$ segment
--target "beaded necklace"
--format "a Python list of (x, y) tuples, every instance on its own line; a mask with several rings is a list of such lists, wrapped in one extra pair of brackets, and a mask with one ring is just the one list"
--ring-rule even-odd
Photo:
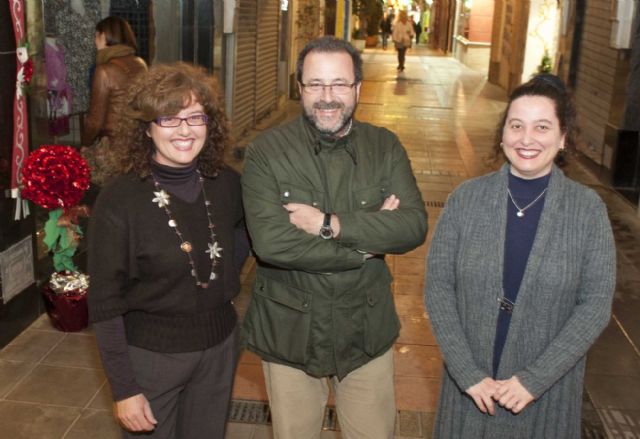
[(216, 279), (215, 267), (222, 256), (222, 249), (216, 240), (215, 229), (210, 211), (211, 202), (207, 198), (204, 185), (204, 179), (197, 170), (198, 173), (208, 221), (208, 227), (210, 234), (210, 242), (207, 243), (208, 249), (204, 253), (208, 253), (211, 260), (211, 267), (210, 274), (206, 282), (203, 282), (199, 279), (196, 264), (191, 254), (193, 250), (193, 246), (190, 242), (185, 240), (182, 233), (178, 228), (178, 224), (169, 208), (170, 200), (169, 194), (161, 188), (155, 177), (152, 173), (153, 180), (156, 191), (152, 193), (156, 196), (151, 201), (157, 203), (159, 208), (163, 208), (169, 219), (168, 223), (169, 227), (173, 229), (180, 241), (180, 249), (187, 255), (191, 269), (190, 273), (195, 280), (196, 286), (202, 289), (208, 288), (209, 282)]

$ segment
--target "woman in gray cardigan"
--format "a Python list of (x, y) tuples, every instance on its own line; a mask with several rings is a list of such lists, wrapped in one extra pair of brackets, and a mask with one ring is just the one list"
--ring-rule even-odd
[(608, 323), (615, 282), (615, 247), (605, 206), (593, 191), (567, 178), (553, 163), (558, 151), (573, 144), (575, 111), (562, 82), (553, 75), (541, 75), (516, 89), (511, 96), (500, 127), (500, 148), (509, 161), (499, 171), (465, 182), (449, 198), (435, 231), (429, 255), (425, 302), (446, 366), (433, 438), (446, 439), (467, 438), (516, 439), (580, 438), (581, 403), (586, 352)]

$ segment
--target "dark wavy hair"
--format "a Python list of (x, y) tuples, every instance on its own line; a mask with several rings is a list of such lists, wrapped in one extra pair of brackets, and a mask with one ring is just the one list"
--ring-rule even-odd
[(155, 149), (152, 139), (147, 135), (149, 124), (158, 117), (175, 115), (194, 102), (201, 104), (208, 118), (206, 139), (203, 148), (198, 157), (198, 168), (203, 175), (211, 177), (215, 176), (218, 170), (224, 167), (223, 155), (229, 140), (229, 130), (226, 117), (220, 103), (218, 86), (216, 80), (202, 68), (181, 62), (172, 64), (156, 65), (147, 72), (138, 76), (129, 89), (123, 106), (120, 110), (118, 125), (111, 151), (115, 156), (113, 161), (116, 173), (136, 173), (141, 179), (150, 176), (150, 162)]
[(325, 36), (313, 40), (306, 45), (299, 54), (296, 66), (296, 77), (298, 82), (302, 83), (303, 67), (304, 61), (306, 57), (310, 52), (330, 53), (336, 53), (345, 52), (351, 56), (353, 64), (355, 82), (360, 83), (363, 79), (363, 62), (360, 54), (349, 42), (330, 36)]
[(100, 33), (105, 33), (107, 47), (120, 44), (129, 46), (136, 50), (137, 50), (137, 45), (135, 36), (128, 22), (123, 18), (116, 16), (109, 16), (97, 23), (95, 30)]
[(560, 125), (560, 130), (565, 136), (565, 146), (570, 149), (574, 147), (576, 142), (576, 111), (572, 96), (560, 78), (551, 74), (544, 73), (534, 77), (527, 82), (517, 87), (510, 95), (507, 106), (496, 129), (495, 137), (494, 152), (496, 158), (500, 157), (504, 158), (503, 150), (501, 146), (503, 131), (511, 104), (517, 99), (524, 96), (539, 96), (548, 98), (554, 103), (555, 113)]

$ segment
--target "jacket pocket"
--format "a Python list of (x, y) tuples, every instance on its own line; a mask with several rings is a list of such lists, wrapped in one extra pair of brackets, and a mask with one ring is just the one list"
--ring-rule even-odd
[(389, 283), (382, 282), (380, 285), (374, 286), (367, 291), (365, 309), (365, 320), (364, 349), (367, 354), (374, 357), (389, 348), (397, 337), (401, 326), (395, 307), (392, 295), (389, 287)]
[(252, 302), (248, 312), (247, 317), (250, 328), (247, 334), (249, 344), (268, 355), (297, 364), (306, 364), (308, 357), (307, 352), (311, 323), (311, 317), (310, 313), (312, 298), (310, 293), (281, 282), (266, 278), (259, 278), (254, 287)]
[(354, 194), (356, 206), (357, 209), (363, 209), (373, 211), (379, 210), (388, 194), (387, 185), (383, 184), (380, 184), (371, 186), (356, 190)]
[(309, 205), (318, 208), (322, 208), (322, 194), (318, 191), (285, 182), (279, 182), (280, 199), (283, 204), (292, 203), (299, 203)]

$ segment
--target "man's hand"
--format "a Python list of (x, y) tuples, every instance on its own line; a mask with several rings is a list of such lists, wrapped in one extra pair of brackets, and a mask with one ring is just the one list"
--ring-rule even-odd
[(398, 198), (393, 194), (392, 194), (384, 200), (383, 204), (380, 209), (381, 211), (384, 210), (395, 210), (399, 208), (400, 202), (399, 198)]
[(133, 432), (146, 431), (153, 431), (157, 422), (150, 407), (149, 403), (143, 394), (138, 394), (120, 401), (115, 402), (114, 412), (117, 418), (122, 425), (128, 430)]
[(495, 393), (498, 388), (498, 383), (490, 377), (487, 377), (478, 383), (470, 387), (465, 391), (473, 400), (479, 410), (483, 413), (487, 413), (494, 416), (494, 407), (493, 400)]
[(308, 205), (297, 203), (288, 203), (283, 206), (289, 213), (289, 217), (290, 223), (309, 234), (315, 235), (319, 235), (324, 218), (324, 213), (314, 207)]
[(515, 414), (519, 413), (531, 403), (535, 399), (523, 385), (520, 382), (516, 376), (512, 376), (510, 379), (497, 381), (498, 387), (493, 398), (503, 407)]

